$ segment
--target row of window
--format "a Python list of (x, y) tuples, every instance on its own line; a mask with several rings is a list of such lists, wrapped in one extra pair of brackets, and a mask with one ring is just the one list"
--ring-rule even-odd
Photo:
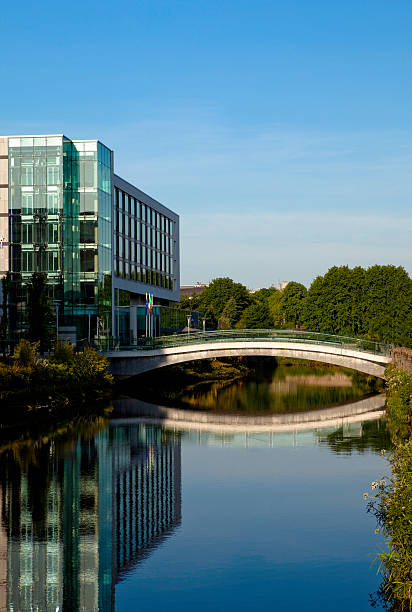
[(13, 250), (12, 263), (12, 268), (13, 272), (59, 272), (61, 268), (61, 254), (59, 250), (35, 251), (24, 251), (20, 252)]
[(122, 257), (124, 257), (124, 251), (133, 249), (132, 245), (137, 242), (142, 244), (142, 246), (147, 246), (159, 250), (168, 255), (172, 255), (173, 251), (173, 240), (168, 236), (153, 229), (148, 231), (147, 232), (143, 226), (142, 231), (132, 232), (127, 237), (117, 234), (115, 236), (114, 246), (115, 250), (115, 255)]
[(57, 186), (49, 186), (45, 189), (24, 186), (17, 190), (12, 187), (10, 191), (10, 209), (17, 213), (21, 212), (21, 214), (25, 215), (42, 214), (46, 212), (52, 215), (58, 214), (61, 208), (61, 202)]
[(165, 233), (173, 236), (173, 221), (166, 216), (122, 191), (116, 188), (115, 203), (115, 227), (117, 231), (122, 231), (121, 228), (127, 226), (128, 221), (125, 217), (134, 218), (148, 224)]
[(61, 178), (60, 167), (56, 165), (42, 166), (38, 166), (34, 167), (32, 166), (12, 167), (10, 169), (10, 185), (21, 185), (25, 186), (36, 185), (59, 185), (61, 182)]
[(23, 223), (13, 222), (11, 229), (11, 241), (14, 243), (30, 244), (37, 243), (59, 243), (61, 239), (60, 227), (59, 223)]
[(142, 246), (137, 245), (136, 249), (136, 243), (130, 243), (132, 248), (131, 251), (125, 251), (124, 256), (116, 257), (116, 261), (123, 259), (133, 264), (143, 265), (168, 274), (173, 274), (173, 259), (166, 255), (152, 250)]
[(163, 273), (153, 271), (153, 270), (136, 265), (118, 259), (115, 264), (115, 274), (117, 277), (136, 281), (166, 289), (173, 290), (174, 286), (174, 278)]
[(73, 236), (78, 239), (73, 241), (82, 244), (96, 244), (99, 243), (111, 249), (110, 224), (100, 220), (98, 228), (98, 221), (80, 221), (79, 227), (68, 227), (56, 221), (48, 222), (21, 223), (13, 220), (11, 227), (11, 242), (22, 244), (37, 244), (60, 243), (62, 240), (62, 233), (65, 232), (65, 244)]

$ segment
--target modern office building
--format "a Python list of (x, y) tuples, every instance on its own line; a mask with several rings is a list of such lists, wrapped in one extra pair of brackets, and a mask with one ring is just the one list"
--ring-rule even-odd
[(34, 271), (45, 273), (60, 326), (75, 326), (78, 337), (122, 334), (136, 337), (144, 328), (139, 310), (145, 302), (145, 293), (153, 294), (155, 305), (166, 306), (179, 299), (179, 216), (115, 174), (113, 151), (97, 140), (73, 140), (61, 135), (14, 136), (0, 137), (0, 278), (9, 270), (12, 275), (12, 291), (10, 297), (9, 316), (14, 330), (23, 331), (27, 301), (27, 286)]

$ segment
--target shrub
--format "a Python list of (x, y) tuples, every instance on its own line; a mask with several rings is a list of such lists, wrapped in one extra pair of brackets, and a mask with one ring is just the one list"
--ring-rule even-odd
[(97, 382), (104, 384), (106, 386), (112, 383), (113, 378), (109, 373), (109, 363), (106, 357), (102, 355), (92, 348), (87, 348), (81, 353), (77, 353), (74, 358), (71, 369), (74, 378), (84, 383)]
[(58, 341), (56, 343), (52, 357), (52, 361), (56, 363), (65, 364), (69, 364), (73, 362), (74, 356), (74, 348), (72, 344), (65, 342)]
[(31, 342), (25, 339), (21, 339), (19, 343), (16, 347), (14, 353), (14, 358), (18, 364), (24, 367), (28, 367), (33, 365), (37, 351), (39, 347), (40, 342)]

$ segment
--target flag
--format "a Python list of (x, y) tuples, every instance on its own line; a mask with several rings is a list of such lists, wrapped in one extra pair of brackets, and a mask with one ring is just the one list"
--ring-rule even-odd
[(149, 314), (147, 313), (151, 314), (152, 310), (153, 300), (153, 295), (146, 293), (146, 300), (145, 311), (145, 315)]

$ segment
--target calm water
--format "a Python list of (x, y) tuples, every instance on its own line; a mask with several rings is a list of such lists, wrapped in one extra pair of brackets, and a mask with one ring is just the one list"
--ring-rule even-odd
[(143, 384), (132, 383), (127, 390), (128, 394), (147, 401), (170, 406), (226, 413), (286, 413), (304, 411), (355, 401), (376, 390), (377, 379), (357, 372), (315, 364), (307, 364), (298, 361), (277, 365), (273, 359), (266, 361), (265, 366), (251, 372), (247, 378), (231, 383), (222, 382), (193, 384), (176, 390), (176, 385), (172, 376), (164, 376), (160, 373), (145, 378)]
[(362, 495), (372, 481), (387, 472), (387, 465), (378, 452), (389, 445), (384, 422), (371, 420), (327, 429), (254, 433), (242, 432), (218, 434), (205, 431), (174, 431), (136, 421), (127, 424), (115, 418), (109, 423), (90, 424), (77, 436), (63, 435), (23, 447), (15, 445), (1, 455), (0, 610), (118, 611), (143, 610), (371, 610), (368, 597), (380, 584), (371, 562), (381, 540), (374, 533), (374, 518), (366, 512)]

